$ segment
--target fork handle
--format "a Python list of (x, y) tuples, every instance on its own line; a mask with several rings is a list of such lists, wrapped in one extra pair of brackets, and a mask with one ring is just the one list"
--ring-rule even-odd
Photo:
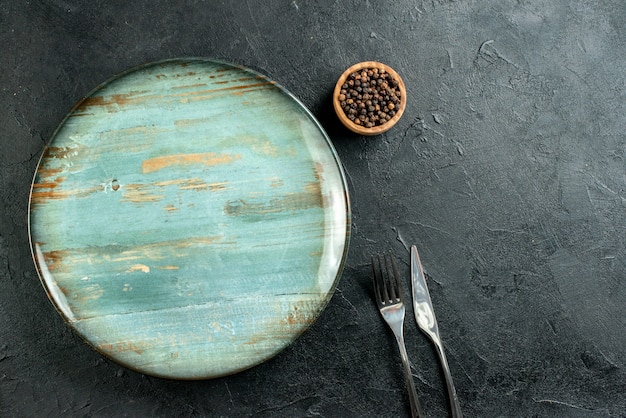
[(446, 357), (443, 345), (439, 339), (435, 337), (433, 340), (443, 370), (449, 397), (449, 401), (451, 413), (451, 418), (461, 418), (463, 417), (458, 398), (453, 381), (448, 363)]
[(396, 339), (398, 343), (399, 349), (401, 356), (406, 383), (408, 391), (411, 411), (411, 416), (414, 418), (422, 418), (424, 417), (423, 413), (417, 394), (408, 358), (408, 356), (403, 339), (396, 335)]

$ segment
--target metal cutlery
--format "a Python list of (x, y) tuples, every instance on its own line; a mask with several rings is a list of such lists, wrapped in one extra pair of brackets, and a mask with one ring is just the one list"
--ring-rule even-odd
[(435, 346), (444, 373), (449, 399), (452, 418), (462, 418), (462, 413), (442, 343), (439, 332), (435, 315), (417, 248), (416, 246), (411, 246), (411, 273), (413, 304), (415, 319), (420, 329), (431, 339)]
[(405, 310), (403, 290), (400, 282), (400, 278), (395, 261), (391, 254), (387, 254), (382, 257), (380, 255), (372, 256), (372, 277), (376, 303), (380, 311), (382, 316), (393, 332), (397, 341), (401, 355), (406, 384), (408, 390), (412, 417), (423, 417), (423, 413), (418, 398), (405, 346), (403, 334), (403, 328), (405, 316)]

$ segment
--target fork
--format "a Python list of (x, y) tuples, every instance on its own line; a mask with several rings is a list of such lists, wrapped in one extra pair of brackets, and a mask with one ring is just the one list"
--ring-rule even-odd
[(372, 268), (372, 277), (375, 296), (375, 300), (382, 316), (393, 332), (397, 341), (401, 355), (405, 379), (408, 391), (412, 417), (423, 417), (423, 413), (418, 399), (416, 390), (408, 359), (403, 334), (403, 327), (405, 316), (405, 308), (403, 291), (395, 261), (391, 254), (384, 254), (382, 260), (380, 255), (371, 258)]

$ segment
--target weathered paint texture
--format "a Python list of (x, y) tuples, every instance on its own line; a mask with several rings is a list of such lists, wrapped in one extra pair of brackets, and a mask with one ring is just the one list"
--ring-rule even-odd
[(276, 84), (250, 71), (207, 60), (174, 60), (142, 67), (107, 82), (77, 106), (64, 121), (45, 150), (32, 187), (30, 221), (33, 251), (45, 288), (61, 314), (95, 349), (127, 366), (151, 375), (188, 379), (213, 377), (240, 371), (275, 355), (311, 324), (329, 300), (341, 270), (349, 234), (349, 208), (343, 173), (329, 139), (304, 107)]

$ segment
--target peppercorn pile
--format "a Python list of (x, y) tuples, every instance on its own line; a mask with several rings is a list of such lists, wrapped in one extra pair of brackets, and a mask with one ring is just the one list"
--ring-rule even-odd
[(401, 101), (401, 93), (398, 80), (383, 69), (371, 68), (357, 71), (349, 75), (342, 86), (338, 97), (341, 107), (348, 118), (355, 124), (369, 128), (382, 125), (394, 117)]

